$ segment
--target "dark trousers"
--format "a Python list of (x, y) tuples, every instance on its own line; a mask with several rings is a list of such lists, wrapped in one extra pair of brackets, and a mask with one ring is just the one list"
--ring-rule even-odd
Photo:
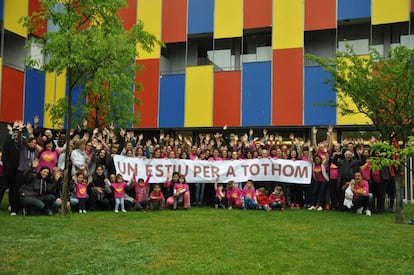
[(331, 202), (331, 206), (334, 208), (339, 208), (338, 201), (338, 186), (337, 188), (338, 183), (337, 179), (330, 179), (329, 184), (329, 189)]
[(150, 200), (149, 205), (150, 209), (153, 210), (162, 210), (164, 206), (164, 200)]
[(0, 198), (0, 204), (6, 189), (9, 189), (9, 201), (11, 208), (11, 212), (13, 212), (17, 213), (20, 209), (19, 201), (20, 203), (19, 189), (21, 185), (21, 183), (17, 180), (17, 176), (15, 175), (7, 175), (7, 174), (3, 176), (2, 186), (0, 192), (1, 197)]
[(393, 209), (394, 208), (395, 196), (395, 177), (393, 176), (390, 181), (387, 187), (386, 192), (388, 194), (389, 202), (389, 209)]
[(353, 199), (353, 205), (355, 209), (361, 208), (362, 207), (366, 210), (371, 210), (372, 206), (372, 203), (373, 199), (372, 194), (367, 195), (369, 196), (360, 196), (356, 198)]
[(79, 202), (79, 210), (86, 210), (86, 202), (87, 198), (78, 198)]
[(325, 199), (325, 193), (327, 182), (325, 181), (321, 182), (314, 182), (312, 188), (312, 200), (311, 204), (314, 205), (318, 204), (319, 206), (323, 206)]
[(51, 210), (55, 200), (55, 196), (51, 194), (46, 194), (39, 196), (35, 197), (29, 196), (25, 196), (20, 198), (21, 207), (29, 210), (40, 211), (46, 211)]
[(388, 184), (388, 182), (384, 182), (380, 183), (374, 183), (373, 186), (375, 206), (376, 209), (378, 213), (384, 213), (385, 211), (385, 201), (386, 191)]
[(215, 205), (218, 205), (218, 207), (225, 207), (226, 203), (227, 205), (227, 201), (226, 197), (222, 197), (220, 200), (220, 198), (216, 196), (215, 199)]

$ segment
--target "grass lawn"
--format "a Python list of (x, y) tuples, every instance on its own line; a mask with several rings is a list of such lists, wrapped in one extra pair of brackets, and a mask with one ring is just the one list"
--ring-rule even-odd
[(135, 212), (122, 213), (106, 212), (89, 212), (85, 214), (73, 214), (66, 218), (58, 216), (9, 216), (4, 205), (0, 211), (0, 274), (205, 274), (414, 274), (414, 226), (406, 224), (414, 215), (414, 205), (405, 205), (405, 224), (394, 224), (394, 214), (375, 215), (368, 217), (344, 212), (296, 210), (276, 211), (267, 213), (263, 211), (220, 210), (209, 208), (193, 208), (187, 211)]

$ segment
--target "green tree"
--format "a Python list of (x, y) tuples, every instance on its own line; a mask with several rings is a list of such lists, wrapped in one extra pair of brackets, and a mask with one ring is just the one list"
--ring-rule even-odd
[[(385, 166), (393, 165), (396, 169), (396, 197), (397, 203), (396, 220), (397, 224), (403, 222), (401, 202), (401, 170), (413, 149), (410, 137), (413, 128), (414, 100), (413, 86), (414, 82), (414, 50), (401, 46), (391, 49), (384, 55), (380, 53), (374, 48), (370, 48), (368, 56), (358, 56), (348, 44), (345, 52), (337, 52), (335, 58), (326, 59), (313, 55), (307, 54), (306, 58), (316, 61), (331, 77), (326, 81), (337, 94), (338, 102), (334, 103), (330, 102), (324, 103), (338, 108), (343, 115), (360, 113), (364, 114), (371, 120), (374, 127), (381, 135), (382, 141), (388, 141), (388, 144), (382, 143), (375, 145), (372, 150), (381, 152), (381, 156), (369, 159), (375, 170)], [(396, 143), (392, 143), (392, 137), (401, 142), (403, 148), (399, 149)], [(355, 104), (355, 108), (349, 104), (348, 97)]]
[[(28, 40), (27, 46), (36, 43), (42, 45), (42, 53), (45, 60), (40, 70), (59, 74), (66, 73), (67, 77), (68, 94), (67, 98), (63, 98), (53, 105), (47, 107), (53, 121), (65, 119), (67, 131), (72, 125), (72, 116), (78, 123), (83, 118), (92, 118), (91, 125), (98, 126), (111, 122), (121, 125), (130, 125), (139, 121), (139, 114), (133, 112), (133, 104), (140, 104), (135, 95), (139, 86), (135, 81), (135, 73), (142, 69), (135, 60), (138, 56), (137, 45), (139, 44), (143, 50), (150, 52), (156, 43), (160, 43), (155, 36), (143, 30), (143, 22), (138, 22), (128, 30), (124, 29), (121, 19), (118, 14), (120, 9), (126, 6), (126, 0), (41, 0), (41, 9), (30, 16), (23, 18), (23, 23), (30, 32), (37, 28), (42, 21), (48, 20), (56, 27), (56, 31), (48, 31), (41, 37)], [(64, 196), (62, 206), (62, 212), (65, 216), (68, 211), (66, 206), (70, 173), (65, 168)], [(72, 95), (75, 89), (81, 90), (79, 101), (73, 104)], [(35, 58), (28, 57), (27, 66), (39, 65)], [(66, 147), (69, 148), (69, 134), (67, 134)], [(69, 164), (69, 154), (66, 154), (66, 164)]]

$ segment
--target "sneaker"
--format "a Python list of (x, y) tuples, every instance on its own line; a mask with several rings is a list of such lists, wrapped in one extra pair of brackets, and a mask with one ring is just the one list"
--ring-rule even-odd
[(307, 209), (310, 210), (315, 210), (317, 208), (315, 206), (311, 206)]
[(79, 213), (83, 213), (83, 211), (81, 210), (79, 210)]
[(281, 209), (280, 207), (280, 211), (284, 211), (284, 210), (283, 206)]
[(295, 207), (294, 203), (291, 203), (290, 205), (290, 209), (294, 209)]
[(118, 210), (113, 211), (117, 213), (118, 213)]
[(231, 210), (232, 210), (232, 206), (229, 206), (228, 209)]
[(326, 204), (325, 208), (326, 210), (330, 210), (330, 204)]
[(124, 208), (122, 211), (123, 212), (125, 212), (123, 213), (127, 212)]
[(363, 207), (361, 207), (356, 210), (356, 214), (362, 214), (363, 210)]
[(10, 216), (16, 216), (18, 214), (16, 212), (12, 212), (11, 211)]
[(222, 209), (225, 209), (225, 205), (222, 205)]
[(218, 204), (215, 204), (215, 209), (218, 209)]
[(296, 204), (296, 209), (300, 209), (300, 205), (298, 204)]
[(365, 214), (366, 212), (366, 216), (371, 216), (371, 211), (370, 210), (366, 210)]
[(86, 210), (83, 210), (83, 213), (87, 213)]
[(315, 209), (318, 211), (322, 211), (324, 209), (320, 206), (317, 208)]

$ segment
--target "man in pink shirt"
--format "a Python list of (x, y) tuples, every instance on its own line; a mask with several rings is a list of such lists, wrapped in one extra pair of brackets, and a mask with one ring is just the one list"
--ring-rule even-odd
[(364, 210), (367, 216), (371, 216), (372, 198), (372, 194), (369, 193), (369, 185), (367, 181), (363, 179), (361, 172), (357, 171), (358, 172), (354, 172), (354, 179), (344, 185), (344, 190), (351, 184), (351, 188), (353, 192), (353, 198), (352, 202), (357, 214), (362, 214)]

